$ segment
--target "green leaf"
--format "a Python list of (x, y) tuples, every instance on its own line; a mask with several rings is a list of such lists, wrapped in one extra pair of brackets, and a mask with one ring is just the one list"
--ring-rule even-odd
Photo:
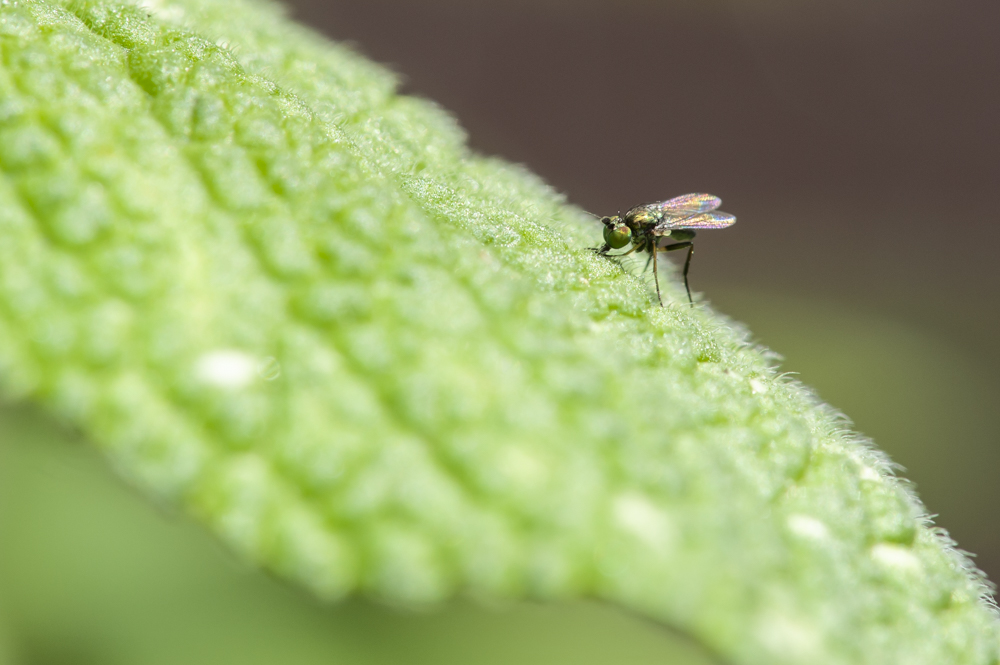
[(380, 68), (289, 23), (273, 7), (235, 0), (118, 3), (22, 1), (0, 5), (0, 377), (8, 396), (40, 402), (102, 447), (119, 470), (151, 493), (185, 505), (243, 556), (329, 599), (360, 593), (402, 605), (433, 603), (462, 593), (489, 598), (600, 598), (680, 629), (732, 663), (997, 663), (1000, 633), (983, 581), (877, 453), (803, 387), (775, 372), (773, 356), (749, 345), (741, 329), (706, 308), (689, 309), (677, 283), (668, 284), (662, 310), (643, 278), (585, 250), (599, 241), (597, 227), (528, 172), (469, 154), (452, 119), (427, 102), (396, 95), (394, 78)]
[(248, 665), (349, 663), (353, 665), (433, 664), (534, 665), (569, 663), (580, 665), (714, 665), (718, 662), (692, 641), (653, 622), (636, 620), (614, 607), (594, 602), (528, 603), (479, 603), (462, 598), (429, 612), (405, 612), (360, 598), (333, 604), (318, 602), (235, 560), (204, 529), (169, 510), (149, 510), (148, 502), (116, 480), (95, 450), (80, 445), (79, 437), (52, 424), (31, 408), (0, 408), (0, 595), (12, 625), (14, 663), (60, 663), (114, 665), (176, 665), (180, 663), (236, 663)]

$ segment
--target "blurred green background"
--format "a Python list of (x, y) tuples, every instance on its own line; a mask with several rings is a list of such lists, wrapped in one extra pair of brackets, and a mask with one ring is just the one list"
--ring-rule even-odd
[[(986, 0), (809, 3), (780, 0), (724, 2), (369, 0), (363, 3), (295, 0), (292, 14), (401, 72), (405, 91), (434, 99), (456, 114), (477, 150), (526, 164), (585, 209), (604, 214), (693, 190), (716, 193), (740, 220), (733, 229), (700, 235), (691, 282), (716, 308), (748, 326), (757, 340), (785, 356), (784, 363), (905, 468), (929, 509), (992, 578), (1000, 577), (999, 490), (994, 480), (1000, 461), (1000, 353), (995, 342), (1000, 319), (1000, 278), (993, 259), (1000, 236), (1000, 87), (998, 79), (1000, 4)], [(410, 614), (358, 602), (328, 608), (237, 561), (189, 520), (136, 495), (77, 436), (26, 407), (0, 409), (0, 661), (45, 665), (104, 663), (709, 663), (711, 658), (669, 631), (594, 605), (485, 607), (465, 600), (436, 613)]]

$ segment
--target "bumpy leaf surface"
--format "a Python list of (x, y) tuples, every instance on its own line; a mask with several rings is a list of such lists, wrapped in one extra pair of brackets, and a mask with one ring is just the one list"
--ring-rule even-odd
[(463, 592), (488, 597), (599, 597), (683, 630), (731, 663), (997, 663), (1000, 640), (980, 577), (921, 516), (923, 509), (884, 461), (800, 386), (782, 377), (736, 326), (705, 308), (690, 309), (676, 283), (667, 286), (662, 310), (645, 281), (584, 249), (599, 242), (597, 227), (531, 175), (507, 164), (471, 155), (451, 118), (427, 102), (398, 95), (387, 71), (288, 22), (275, 7), (237, 0), (145, 2), (4, 0), (0, 7), (0, 383), (8, 396), (35, 401), (86, 433), (138, 486), (186, 506), (244, 556), (329, 599), (360, 592), (402, 605), (431, 603)]

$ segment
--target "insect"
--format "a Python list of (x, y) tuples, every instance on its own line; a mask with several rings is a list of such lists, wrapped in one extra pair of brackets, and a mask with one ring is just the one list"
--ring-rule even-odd
[[(715, 210), (721, 205), (721, 199), (710, 194), (687, 194), (665, 201), (637, 206), (627, 211), (624, 215), (606, 216), (600, 219), (604, 226), (604, 246), (595, 250), (599, 255), (616, 257), (625, 256), (637, 251), (650, 253), (658, 299), (662, 308), (663, 304), (659, 285), (656, 261), (658, 253), (688, 249), (683, 271), (683, 276), (689, 302), (693, 306), (688, 280), (688, 275), (694, 247), (693, 240), (697, 229), (714, 229), (725, 228), (735, 223), (735, 216)], [(630, 243), (633, 248), (621, 255), (608, 255), (610, 249), (621, 249)], [(664, 246), (657, 246), (662, 237), (678, 242)]]

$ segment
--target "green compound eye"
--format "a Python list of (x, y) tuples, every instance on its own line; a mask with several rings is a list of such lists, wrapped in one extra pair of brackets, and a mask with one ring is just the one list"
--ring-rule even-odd
[(623, 223), (619, 222), (610, 225), (606, 225), (603, 232), (605, 242), (613, 249), (619, 249), (627, 245), (631, 240), (632, 233), (630, 228)]

